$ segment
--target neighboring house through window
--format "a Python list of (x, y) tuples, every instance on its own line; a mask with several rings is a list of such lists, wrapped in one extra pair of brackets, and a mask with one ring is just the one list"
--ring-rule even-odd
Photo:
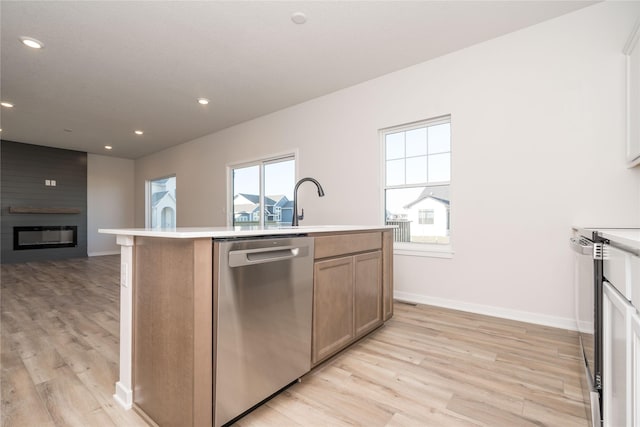
[(451, 139), (450, 116), (382, 130), (381, 137), (383, 147), (384, 207), (385, 224), (398, 226), (394, 233), (397, 248), (416, 248), (416, 243), (429, 245), (437, 251), (441, 251), (444, 245), (450, 245), (450, 188), (451, 166)]
[(176, 228), (176, 176), (170, 176), (147, 181), (147, 192), (148, 196), (147, 205), (147, 226), (153, 228)]
[(291, 224), (293, 217), (293, 191), (295, 184), (295, 156), (291, 155), (260, 160), (229, 167), (231, 188), (229, 193), (232, 214), (229, 221), (231, 225), (270, 225)]

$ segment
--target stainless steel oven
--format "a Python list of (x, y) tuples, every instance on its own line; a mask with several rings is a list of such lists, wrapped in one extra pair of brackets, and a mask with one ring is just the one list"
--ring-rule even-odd
[(601, 426), (602, 350), (602, 324), (603, 240), (597, 233), (581, 228), (570, 240), (570, 244), (574, 252), (574, 264), (575, 308), (577, 328), (579, 332), (581, 353), (584, 359), (585, 374), (581, 382), (585, 401), (590, 403), (590, 409), (587, 414), (592, 426)]

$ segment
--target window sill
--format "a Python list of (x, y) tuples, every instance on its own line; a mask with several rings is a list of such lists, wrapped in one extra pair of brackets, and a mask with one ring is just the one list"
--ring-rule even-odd
[(424, 257), (439, 258), (452, 259), (454, 253), (450, 245), (442, 246), (415, 244), (400, 244), (396, 243), (394, 246), (394, 255)]

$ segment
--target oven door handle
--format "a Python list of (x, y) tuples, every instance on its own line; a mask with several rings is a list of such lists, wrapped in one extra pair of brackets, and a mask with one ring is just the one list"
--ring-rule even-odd
[(570, 247), (576, 252), (582, 255), (593, 255), (593, 245), (589, 240), (572, 237), (570, 240)]

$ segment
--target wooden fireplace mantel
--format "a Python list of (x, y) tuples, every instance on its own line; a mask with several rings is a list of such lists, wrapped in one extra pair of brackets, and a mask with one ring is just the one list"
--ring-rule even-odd
[(39, 207), (23, 207), (9, 206), (8, 210), (10, 214), (81, 214), (81, 208), (63, 208), (47, 207), (43, 208)]

